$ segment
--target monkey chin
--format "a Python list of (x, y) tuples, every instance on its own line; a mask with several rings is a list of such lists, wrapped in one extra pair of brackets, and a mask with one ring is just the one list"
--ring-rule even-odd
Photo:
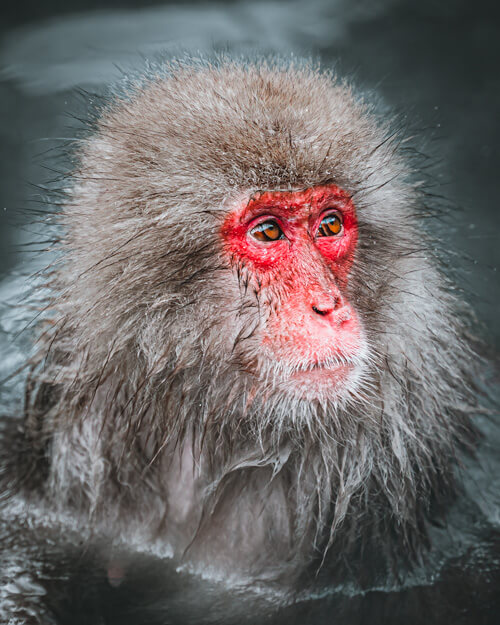
[(282, 383), (282, 390), (300, 399), (313, 401), (328, 398), (333, 398), (336, 402), (346, 397), (348, 391), (353, 385), (359, 374), (355, 365), (350, 363), (344, 363), (339, 365), (331, 366), (315, 365), (311, 368), (306, 369), (293, 372), (288, 376), (287, 380)]

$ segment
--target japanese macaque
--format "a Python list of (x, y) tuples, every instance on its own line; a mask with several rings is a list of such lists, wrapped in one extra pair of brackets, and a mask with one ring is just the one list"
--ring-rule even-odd
[(363, 568), (363, 552), (378, 553), (390, 565), (409, 562), (426, 542), (427, 525), (454, 493), (456, 460), (474, 445), (474, 353), (467, 339), (467, 313), (439, 269), (425, 223), (435, 210), (426, 206), (416, 175), (401, 149), (401, 136), (344, 82), (307, 64), (173, 63), (131, 85), (126, 94), (111, 99), (78, 149), (78, 161), (61, 215), (60, 257), (49, 273), (50, 296), (29, 379), (21, 467), (23, 493), (56, 514), (130, 545), (148, 546), (191, 570), (236, 582), (275, 581), (289, 585), (328, 562), (339, 577)]

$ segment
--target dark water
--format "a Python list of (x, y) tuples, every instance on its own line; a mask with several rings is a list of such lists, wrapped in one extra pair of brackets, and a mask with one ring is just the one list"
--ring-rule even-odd
[[(74, 89), (97, 90), (139, 63), (144, 55), (219, 50), (252, 54), (259, 51), (312, 56), (354, 78), (362, 89), (374, 90), (405, 119), (409, 129), (425, 136), (424, 149), (430, 156), (438, 193), (444, 194), (454, 207), (443, 227), (442, 236), (456, 251), (464, 287), (477, 310), (494, 355), (500, 347), (499, 235), (500, 101), (500, 26), (494, 3), (391, 0), (372, 2), (314, 0), (307, 2), (197, 2), (186, 4), (107, 2), (28, 3), (2, 11), (0, 57), (0, 379), (24, 361), (31, 341), (28, 326), (33, 314), (18, 307), (33, 283), (25, 277), (48, 262), (37, 244), (33, 219), (44, 216), (47, 186), (55, 177), (52, 155), (61, 153), (79, 125), (67, 112), (79, 112), (81, 98), (74, 98)], [(106, 573), (110, 557), (97, 547), (80, 546), (73, 538), (39, 530), (29, 532), (3, 521), (0, 525), (3, 546), (18, 545), (17, 556), (0, 556), (0, 581), (48, 610), (42, 620), (28, 610), (25, 622), (73, 624), (247, 623), (346, 624), (370, 623), (475, 624), (500, 622), (500, 489), (499, 434), (491, 420), (481, 422), (485, 437), (478, 460), (463, 470), (464, 495), (451, 511), (446, 528), (433, 528), (433, 549), (428, 561), (413, 574), (389, 585), (383, 583), (360, 594), (351, 588), (330, 588), (324, 579), (313, 596), (300, 596), (289, 606), (276, 607), (276, 599), (223, 588), (175, 571), (171, 564), (147, 555), (122, 555), (124, 573), (120, 586), (111, 586)], [(22, 379), (0, 387), (0, 413), (19, 413)], [(39, 545), (35, 559), (30, 544)]]

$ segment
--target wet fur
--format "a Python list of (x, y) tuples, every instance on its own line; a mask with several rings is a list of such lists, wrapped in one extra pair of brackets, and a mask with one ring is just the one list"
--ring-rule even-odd
[[(287, 583), (331, 560), (340, 578), (363, 567), (363, 548), (383, 555), (388, 565), (412, 558), (426, 543), (426, 523), (455, 492), (454, 474), (461, 452), (473, 447), (474, 355), (467, 339), (468, 316), (441, 273), (421, 223), (436, 210), (428, 207), (398, 133), (346, 84), (308, 65), (250, 63), (218, 62), (167, 64), (130, 84), (125, 94), (111, 98), (78, 151), (78, 162), (60, 219), (64, 234), (57, 248), (63, 255), (50, 271), (50, 298), (29, 383), (24, 436), (30, 457), (43, 471), (37, 490), (52, 510), (67, 511), (110, 534), (152, 544), (198, 570), (237, 580), (278, 579)], [(244, 267), (234, 265), (222, 254), (220, 228), (230, 206), (262, 189), (300, 189), (327, 183), (335, 183), (352, 194), (359, 220), (359, 244), (347, 294), (360, 316), (369, 347), (358, 382), (341, 395), (307, 401), (276, 390), (279, 367), (262, 357), (258, 331), (279, 304), (279, 291), (256, 284)], [(254, 393), (256, 369), (263, 374), (258, 393)]]

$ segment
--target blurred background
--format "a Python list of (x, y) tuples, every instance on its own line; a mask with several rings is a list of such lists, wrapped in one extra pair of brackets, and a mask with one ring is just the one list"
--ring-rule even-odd
[(30, 223), (37, 202), (44, 199), (42, 185), (52, 177), (45, 167), (57, 150), (73, 134), (75, 106), (72, 96), (76, 87), (96, 91), (153, 55), (201, 54), (215, 50), (247, 54), (266, 52), (312, 57), (350, 77), (364, 90), (375, 90), (395, 112), (404, 116), (412, 132), (424, 136), (424, 151), (430, 155), (436, 184), (434, 191), (447, 197), (457, 209), (443, 231), (464, 269), (465, 290), (471, 291), (489, 343), (500, 348), (500, 282), (498, 278), (500, 212), (498, 206), (499, 189), (500, 15), (497, 2), (454, 0), (290, 0), (158, 2), (126, 0), (27, 0), (3, 6), (0, 29), (0, 280), (30, 262), (23, 245), (32, 238)]

